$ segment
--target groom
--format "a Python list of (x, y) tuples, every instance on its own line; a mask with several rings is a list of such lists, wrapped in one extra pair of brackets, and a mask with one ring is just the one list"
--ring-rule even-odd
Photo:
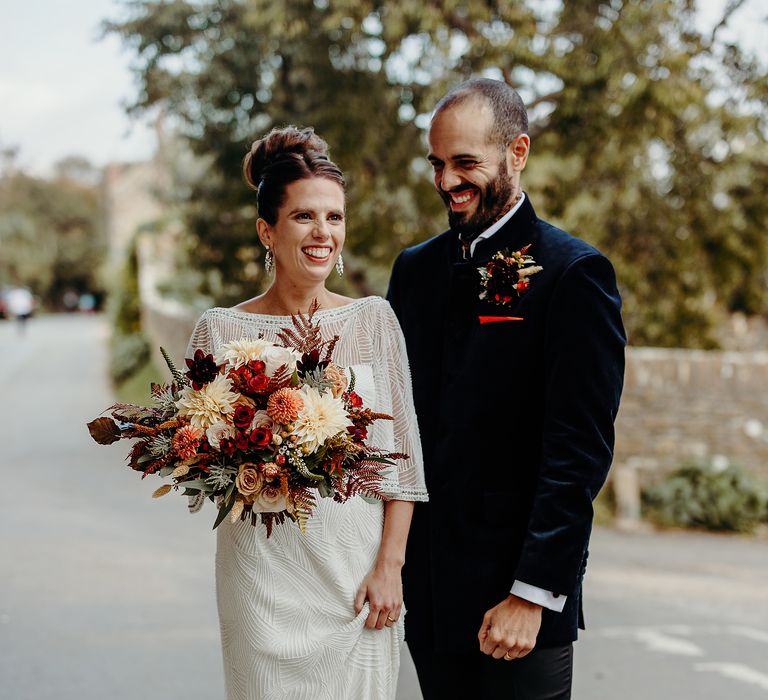
[(453, 89), (437, 104), (428, 135), (435, 185), (448, 210), (450, 230), (402, 252), (394, 264), (388, 296), (405, 333), (431, 502), (416, 505), (403, 575), (407, 607), (406, 636), (425, 700), (468, 697), (564, 700), (570, 697), (573, 643), (582, 624), (581, 592), (593, 515), (592, 502), (604, 482), (612, 459), (615, 420), (623, 379), (625, 338), (614, 271), (609, 261), (593, 247), (538, 218), (520, 183), (530, 149), (526, 110), (518, 94), (504, 82), (476, 78)]

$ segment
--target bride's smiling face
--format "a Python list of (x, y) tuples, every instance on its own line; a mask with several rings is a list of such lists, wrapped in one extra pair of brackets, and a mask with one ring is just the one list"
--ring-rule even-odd
[(276, 224), (270, 225), (260, 218), (257, 223), (260, 240), (273, 251), (276, 275), (290, 280), (297, 286), (305, 286), (309, 283), (322, 283), (329, 275), (342, 249), (345, 239), (345, 198), (343, 188), (332, 180), (322, 177), (314, 177), (295, 181), (285, 187), (285, 201), (278, 211)]

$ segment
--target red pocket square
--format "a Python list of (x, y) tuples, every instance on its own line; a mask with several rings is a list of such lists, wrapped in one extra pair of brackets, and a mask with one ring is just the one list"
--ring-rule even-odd
[(479, 316), (479, 321), (481, 325), (492, 323), (504, 322), (517, 321), (522, 321), (525, 319), (521, 317), (503, 316)]

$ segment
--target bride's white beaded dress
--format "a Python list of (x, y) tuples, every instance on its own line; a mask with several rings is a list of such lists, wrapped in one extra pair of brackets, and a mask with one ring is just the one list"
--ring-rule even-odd
[[(403, 611), (396, 625), (379, 630), (364, 628), (369, 604), (356, 617), (353, 607), (355, 592), (374, 564), (382, 536), (383, 502), (371, 503), (357, 496), (342, 504), (321, 497), (303, 535), (292, 521), (276, 525), (269, 539), (264, 527), (226, 518), (217, 530), (216, 580), (227, 696), (228, 700), (374, 700), (395, 698), (403, 633)], [(393, 470), (385, 486), (389, 498), (416, 501), (427, 500), (417, 422), (412, 400), (410, 376), (404, 341), (397, 320), (388, 303), (379, 297), (365, 297), (341, 307), (318, 311), (314, 317), (326, 339), (338, 334), (340, 339), (334, 351), (334, 363), (354, 370), (357, 392), (372, 409), (395, 416), (395, 421), (377, 421), (369, 427), (369, 444), (410, 455)], [(255, 314), (228, 308), (212, 308), (201, 316), (190, 340), (187, 357), (198, 348), (214, 353), (223, 343), (245, 337), (276, 341), (276, 333), (291, 324), (290, 317)]]

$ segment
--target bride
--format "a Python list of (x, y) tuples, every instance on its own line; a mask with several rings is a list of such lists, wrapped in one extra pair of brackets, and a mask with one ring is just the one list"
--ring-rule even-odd
[(314, 298), (322, 305), (314, 317), (326, 339), (338, 334), (334, 363), (354, 370), (356, 391), (372, 409), (394, 416), (394, 421), (376, 421), (369, 429), (370, 445), (411, 455), (386, 480), (387, 501), (371, 503), (356, 496), (343, 504), (321, 497), (303, 535), (292, 522), (276, 527), (268, 540), (264, 528), (226, 518), (218, 529), (216, 565), (217, 596), (228, 700), (281, 699), (375, 700), (395, 697), (403, 630), (401, 571), (414, 502), (426, 500), (420, 445), (404, 342), (397, 320), (387, 302), (377, 296), (352, 300), (327, 290), (324, 283), (333, 269), (343, 273), (341, 252), (345, 239), (345, 182), (340, 169), (327, 158), (327, 145), (310, 129), (276, 129), (253, 144), (243, 163), (244, 178), (257, 193), (257, 233), (266, 250), (265, 266), (275, 274), (267, 292), (231, 308), (211, 308), (200, 317), (190, 340), (187, 357), (199, 348), (214, 354), (222, 344), (244, 337), (276, 340), (277, 331), (291, 323), (289, 314), (307, 310)]

